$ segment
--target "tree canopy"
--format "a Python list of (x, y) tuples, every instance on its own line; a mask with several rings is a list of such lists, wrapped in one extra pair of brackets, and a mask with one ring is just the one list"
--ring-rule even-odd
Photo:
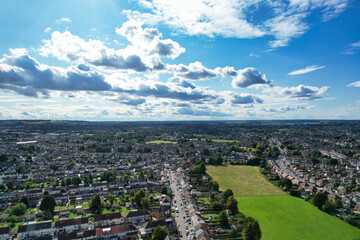
[(223, 226), (228, 226), (229, 224), (228, 216), (225, 210), (224, 210), (220, 212), (219, 217), (219, 224)]
[(315, 194), (312, 200), (313, 204), (320, 209), (322, 209), (322, 207), (327, 199), (327, 197), (325, 193), (320, 192)]
[(238, 203), (236, 199), (232, 196), (231, 196), (227, 199), (226, 204), (226, 206), (233, 214), (238, 212)]
[(260, 226), (257, 220), (251, 217), (247, 217), (245, 220), (245, 222), (243, 232), (243, 239), (246, 240), (258, 240), (260, 239), (262, 234), (261, 233)]
[(94, 213), (99, 213), (101, 212), (102, 204), (101, 199), (99, 195), (94, 195), (96, 196), (93, 196), (91, 200), (89, 205), (89, 209)]
[(168, 234), (168, 233), (167, 229), (158, 225), (155, 229), (152, 235), (152, 240), (164, 240)]
[(47, 212), (53, 213), (51, 212), (53, 212), (56, 205), (56, 203), (55, 198), (51, 195), (45, 195), (42, 200), (40, 206), (40, 210)]

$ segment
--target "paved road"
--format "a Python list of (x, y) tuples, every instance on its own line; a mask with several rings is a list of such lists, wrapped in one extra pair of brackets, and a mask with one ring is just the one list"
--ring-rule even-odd
[(176, 177), (177, 174), (171, 171), (170, 176), (171, 184), (171, 188), (174, 194), (174, 201), (176, 201), (177, 202), (173, 205), (178, 209), (179, 213), (175, 213), (175, 220), (178, 226), (179, 224), (180, 226), (180, 227), (182, 235), (181, 239), (183, 240), (187, 240), (188, 238), (186, 233), (185, 218), (184, 219), (185, 213), (185, 208), (184, 204), (181, 199), (181, 191), (179, 181), (181, 181), (181, 180), (177, 175)]

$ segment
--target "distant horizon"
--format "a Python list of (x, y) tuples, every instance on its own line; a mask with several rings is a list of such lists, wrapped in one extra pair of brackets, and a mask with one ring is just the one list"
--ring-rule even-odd
[(75, 119), (71, 120), (65, 119), (0, 119), (0, 122), (7, 121), (42, 121), (67, 122), (65, 121), (72, 122), (126, 122), (140, 122), (138, 123), (145, 122), (253, 122), (251, 121), (257, 122), (268, 121), (277, 122), (275, 121), (281, 122), (281, 121), (285, 122), (298, 121), (302, 122), (307, 121), (311, 122), (326, 121), (360, 121), (360, 119), (269, 119), (237, 120), (229, 120), (225, 119), (213, 120), (122, 120), (79, 120)]
[(118, 1), (110, 0), (88, 0), (40, 1), (1, 1), (0, 9), (0, 119), (59, 119), (95, 121), (146, 121), (211, 120), (332, 119), (360, 119), (360, 5), (358, 1), (346, 0), (288, 1), (276, 0), (249, 1), (245, 0), (185, 0), (181, 1), (149, 0)]

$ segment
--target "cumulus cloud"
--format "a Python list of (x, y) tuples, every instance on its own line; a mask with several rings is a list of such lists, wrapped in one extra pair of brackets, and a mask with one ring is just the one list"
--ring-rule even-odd
[(327, 91), (329, 87), (325, 86), (326, 87), (317, 88), (317, 87), (300, 85), (296, 87), (288, 87), (284, 88), (281, 90), (281, 94), (287, 96), (301, 100), (312, 100), (321, 99), (323, 94)]
[(200, 88), (190, 89), (192, 88), (184, 88), (176, 84), (168, 83), (155, 82), (151, 82), (147, 81), (148, 82), (143, 82), (129, 88), (118, 88), (114, 89), (114, 91), (132, 94), (139, 96), (145, 97), (152, 96), (158, 98), (179, 99), (177, 100), (189, 101), (193, 100), (210, 101), (215, 100), (220, 97), (213, 91)]
[(326, 66), (322, 66), (312, 65), (313, 66), (308, 66), (302, 69), (296, 70), (289, 73), (288, 75), (299, 75), (304, 74), (320, 69), (324, 68)]
[(233, 105), (244, 104), (261, 103), (263, 103), (263, 100), (258, 97), (254, 96), (254, 95), (242, 93), (243, 94), (233, 94), (231, 98), (231, 102)]
[(346, 86), (350, 87), (360, 87), (360, 81), (356, 81), (356, 82), (351, 83)]
[(147, 68), (141, 60), (139, 56), (125, 53), (120, 50), (117, 51), (107, 47), (99, 40), (92, 40), (86, 41), (78, 36), (72, 35), (69, 31), (61, 32), (56, 31), (52, 33), (50, 40), (44, 40), (43, 45), (40, 49), (40, 54), (44, 56), (53, 56), (61, 60), (78, 63), (88, 63), (93, 65), (111, 69), (116, 69), (133, 70), (139, 72), (144, 72)]
[(106, 69), (119, 70), (133, 70), (137, 72), (143, 72), (149, 69), (158, 70), (164, 70), (165, 66), (160, 59), (164, 57), (173, 59), (177, 57), (185, 51), (178, 43), (170, 39), (162, 39), (162, 34), (155, 28), (142, 28), (142, 23), (131, 20), (123, 24), (121, 28), (116, 28), (116, 33), (127, 38), (130, 44), (124, 48), (120, 49), (107, 48), (100, 40), (94, 40), (92, 39), (86, 40), (70, 33), (69, 31), (62, 32), (56, 31), (51, 34), (51, 39), (43, 41), (43, 45), (40, 48), (40, 54), (44, 56), (53, 56), (61, 60), (78, 63), (87, 63), (98, 67), (102, 67)]
[[(131, 95), (141, 97), (149, 97), (173, 99), (185, 101), (198, 101), (198, 105), (207, 102), (221, 102), (222, 97), (214, 91), (206, 88), (197, 87), (193, 84), (185, 80), (181, 79), (171, 81), (164, 83), (158, 81), (132, 78), (133, 79), (124, 79), (122, 75), (104, 75), (92, 69), (88, 66), (84, 64), (67, 68), (53, 67), (41, 64), (27, 54), (21, 55), (26, 51), (19, 49), (12, 49), (13, 55), (5, 55), (0, 61), (0, 89), (11, 91), (24, 95), (34, 97), (49, 97), (49, 91), (80, 91), (101, 92), (109, 94), (118, 93)], [(117, 101), (129, 105), (138, 105), (146, 101), (141, 98), (131, 98), (126, 99), (118, 97)]]
[(37, 97), (41, 94), (46, 96), (48, 94), (47, 90), (74, 91), (106, 91), (111, 89), (111, 85), (105, 82), (105, 77), (101, 74), (95, 71), (84, 71), (77, 67), (62, 68), (43, 65), (38, 62), (27, 54), (21, 55), (21, 50), (16, 51), (12, 50), (13, 55), (5, 55), (0, 61), (0, 87), (3, 89), (8, 89), (27, 96)]
[(232, 83), (232, 87), (235, 88), (243, 88), (258, 84), (267, 85), (271, 85), (271, 82), (267, 80), (265, 74), (261, 75), (255, 68), (249, 67), (250, 68), (241, 69), (236, 72), (236, 76), (233, 78)]
[[(276, 38), (269, 43), (271, 48), (283, 47), (288, 45), (292, 38), (302, 36), (309, 28), (307, 21), (307, 17), (315, 11), (322, 11), (322, 21), (327, 21), (341, 14), (347, 7), (350, 0), (312, 0), (300, 1), (296, 0), (284, 1), (262, 0), (251, 1), (245, 0), (190, 0), (176, 1), (158, 0), (154, 1), (138, 0), (139, 4), (150, 11), (142, 13), (135, 11), (128, 10), (124, 11), (128, 18), (154, 25), (163, 23), (175, 29), (176, 31), (190, 35), (204, 35), (210, 37), (218, 36), (236, 38), (251, 38), (262, 37), (266, 35), (270, 35)], [(270, 13), (264, 20), (258, 22), (250, 21), (251, 17), (250, 14), (262, 14), (263, 8), (267, 8)]]
[(134, 98), (128, 95), (120, 94), (114, 98), (109, 98), (108, 100), (112, 102), (114, 102), (131, 106), (137, 106), (145, 103), (147, 101), (143, 98)]
[(170, 66), (169, 64), (168, 69), (174, 71), (176, 76), (179, 77), (190, 80), (206, 80), (212, 78), (214, 78), (218, 76), (218, 72), (214, 70), (209, 69), (203, 66), (201, 62), (197, 61), (193, 63), (191, 63), (187, 66), (182, 64)]
[(131, 20), (123, 24), (121, 28), (116, 28), (116, 33), (125, 37), (132, 45), (136, 50), (147, 55), (151, 55), (158, 54), (159, 56), (166, 57), (173, 59), (177, 57), (181, 54), (185, 52), (185, 49), (181, 47), (178, 43), (170, 39), (162, 39), (162, 34), (155, 28), (142, 28), (143, 23), (137, 21)]

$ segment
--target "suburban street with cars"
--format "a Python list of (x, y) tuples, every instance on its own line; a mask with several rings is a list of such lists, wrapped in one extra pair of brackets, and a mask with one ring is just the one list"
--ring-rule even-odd
[(170, 176), (171, 184), (171, 188), (173, 192), (174, 196), (173, 201), (173, 205), (175, 209), (175, 221), (176, 221), (179, 233), (180, 239), (190, 239), (189, 226), (190, 222), (185, 221), (189, 218), (186, 217), (185, 206), (187, 205), (183, 202), (182, 197), (183, 191), (181, 188), (180, 184), (181, 180), (179, 176), (171, 170)]

